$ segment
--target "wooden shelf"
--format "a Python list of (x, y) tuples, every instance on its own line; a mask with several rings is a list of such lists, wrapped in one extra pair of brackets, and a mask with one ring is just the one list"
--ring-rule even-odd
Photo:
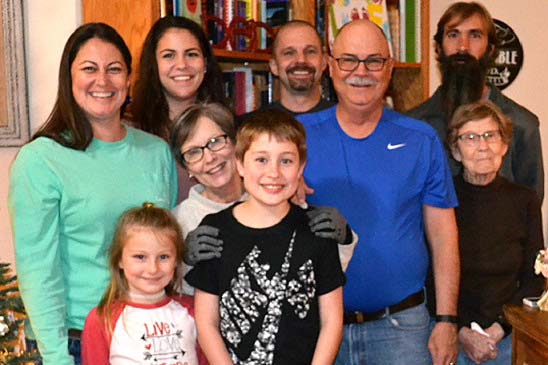
[(400, 69), (419, 69), (422, 67), (421, 63), (406, 63), (396, 62), (394, 65), (395, 68)]
[[(101, 21), (111, 25), (118, 31), (127, 42), (134, 59), (133, 66), (134, 71), (138, 69), (138, 61), (142, 44), (147, 33), (151, 26), (160, 16), (160, 0), (133, 0), (129, 2), (124, 2), (97, 0), (82, 0), (83, 22)], [(396, 63), (395, 65), (391, 88), (395, 106), (397, 111), (407, 111), (429, 97), (429, 67), (428, 63), (431, 44), (429, 32), (430, 0), (421, 0), (421, 51), (422, 63)], [(255, 52), (243, 52), (214, 49), (214, 54), (221, 63), (240, 63), (245, 67), (260, 67), (267, 66), (271, 54)], [(313, 0), (289, 0), (294, 19), (302, 19), (314, 23), (315, 8)], [(207, 2), (202, 0), (202, 6)], [(132, 78), (138, 73), (134, 72)]]
[[(254, 53), (250, 52), (232, 51), (221, 49), (214, 49), (213, 52), (216, 57), (222, 61), (225, 60), (225, 61), (236, 60), (239, 62), (268, 62), (271, 57), (271, 53), (256, 52)], [(398, 69), (420, 69), (423, 65), (420, 63), (406, 63), (396, 62), (394, 67)]]
[(268, 62), (270, 59), (270, 53), (255, 52), (253, 53), (249, 52), (231, 51), (226, 50), (222, 49), (214, 49), (213, 52), (215, 56), (221, 60), (238, 60), (241, 62)]

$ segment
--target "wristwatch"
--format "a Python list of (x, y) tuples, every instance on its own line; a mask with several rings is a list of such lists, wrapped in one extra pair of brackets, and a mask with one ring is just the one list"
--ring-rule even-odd
[(442, 322), (454, 324), (458, 324), (458, 316), (454, 315), (436, 315), (435, 318), (435, 323)]

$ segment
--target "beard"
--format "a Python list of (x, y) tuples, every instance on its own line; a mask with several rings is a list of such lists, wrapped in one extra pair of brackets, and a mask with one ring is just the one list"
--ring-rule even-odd
[[(316, 69), (308, 64), (304, 63), (300, 63), (287, 69), (286, 72), (289, 86), (292, 90), (300, 92), (305, 92), (309, 90), (314, 86), (315, 82)], [(301, 71), (309, 72), (309, 76), (305, 78), (299, 77), (293, 77), (293, 73)]]
[(442, 78), (441, 90), (442, 104), (442, 109), (448, 122), (456, 109), (462, 105), (478, 101), (482, 97), (485, 79), (490, 63), (491, 62), (487, 51), (479, 60), (467, 53), (457, 53), (450, 56), (440, 55), (439, 59)]

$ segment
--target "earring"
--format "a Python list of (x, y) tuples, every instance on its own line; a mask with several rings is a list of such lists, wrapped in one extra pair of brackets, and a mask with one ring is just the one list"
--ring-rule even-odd
[(193, 176), (190, 172), (188, 175), (189, 179), (192, 179), (193, 177)]

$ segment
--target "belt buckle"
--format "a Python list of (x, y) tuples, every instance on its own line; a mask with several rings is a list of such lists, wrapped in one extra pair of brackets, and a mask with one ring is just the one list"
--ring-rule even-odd
[(356, 323), (359, 324), (363, 324), (365, 321), (365, 317), (363, 313), (361, 312), (355, 312), (356, 319)]

